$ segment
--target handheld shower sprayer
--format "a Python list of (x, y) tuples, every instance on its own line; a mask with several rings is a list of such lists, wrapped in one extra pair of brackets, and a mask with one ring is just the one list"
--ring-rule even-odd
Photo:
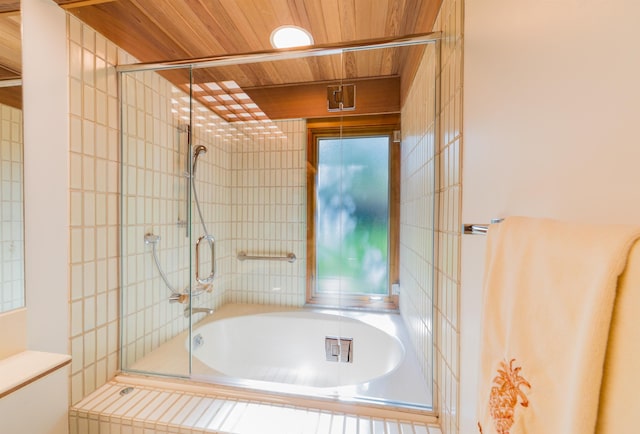
[(201, 153), (206, 153), (207, 151), (207, 147), (203, 145), (198, 145), (193, 149), (192, 166), (192, 176), (195, 176), (197, 164), (198, 159)]
[(207, 147), (204, 145), (198, 145), (193, 148), (192, 166), (191, 179), (193, 195), (194, 197), (197, 210), (203, 229), (205, 235), (210, 236), (206, 226), (202, 212), (199, 200), (195, 183), (195, 177), (198, 159), (200, 155), (207, 152)]

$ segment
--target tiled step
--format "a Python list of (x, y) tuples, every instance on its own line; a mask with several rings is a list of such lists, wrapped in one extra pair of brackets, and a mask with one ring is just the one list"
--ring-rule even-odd
[(215, 433), (224, 434), (408, 434), (442, 434), (437, 426), (413, 421), (365, 416), (289, 405), (268, 403), (247, 399), (237, 399), (190, 391), (174, 390), (113, 380), (100, 388), (70, 409), (70, 434), (159, 434), (170, 433), (193, 434)]

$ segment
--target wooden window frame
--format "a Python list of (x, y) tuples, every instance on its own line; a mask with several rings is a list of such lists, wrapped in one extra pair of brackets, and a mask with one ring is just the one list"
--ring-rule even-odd
[[(307, 197), (306, 210), (307, 220), (306, 302), (310, 305), (346, 308), (365, 308), (373, 310), (398, 310), (398, 296), (392, 293), (392, 285), (399, 280), (400, 184), (400, 143), (394, 142), (394, 133), (400, 129), (400, 115), (393, 114), (350, 118), (309, 120), (307, 124)], [(337, 296), (316, 293), (316, 246), (315, 242), (316, 228), (316, 188), (318, 153), (317, 141), (322, 138), (336, 137), (384, 136), (389, 136), (389, 209), (388, 288), (387, 294), (378, 296), (371, 294), (341, 294)]]

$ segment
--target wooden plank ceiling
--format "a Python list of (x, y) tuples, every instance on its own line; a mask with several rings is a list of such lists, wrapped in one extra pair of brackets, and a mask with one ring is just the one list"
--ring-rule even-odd
[[(315, 45), (343, 44), (355, 41), (396, 37), (431, 31), (441, 0), (137, 0), (56, 0), (58, 4), (104, 35), (142, 62), (153, 62), (270, 51), (270, 33), (281, 25), (296, 25), (307, 29), (313, 36)], [(194, 81), (202, 91), (194, 93), (199, 100), (213, 108), (222, 105), (221, 94), (232, 95), (236, 106), (247, 102), (235, 98), (235, 94), (247, 95), (260, 107), (252, 114), (263, 112), (272, 119), (290, 116), (295, 112), (300, 118), (300, 95), (310, 93), (297, 88), (302, 84), (334, 83), (341, 78), (348, 78), (352, 81), (384, 77), (398, 82), (384, 88), (368, 100), (390, 101), (388, 107), (368, 107), (363, 105), (362, 92), (357, 91), (356, 114), (395, 112), (399, 110), (400, 93), (404, 82), (411, 79), (420, 50), (415, 48), (395, 48), (340, 55), (194, 70)], [(162, 73), (175, 84), (182, 87), (189, 82), (187, 75), (178, 71)], [(316, 98), (321, 94), (326, 102), (326, 85), (318, 87)], [(226, 89), (222, 83), (231, 83), (232, 89)], [(314, 117), (318, 114), (303, 113), (304, 117)], [(385, 95), (383, 91), (396, 92), (396, 95)], [(227, 103), (226, 113), (234, 113)]]

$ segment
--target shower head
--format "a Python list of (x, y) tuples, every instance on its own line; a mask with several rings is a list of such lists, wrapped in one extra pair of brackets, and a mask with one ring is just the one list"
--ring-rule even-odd
[(197, 165), (197, 161), (201, 153), (206, 153), (207, 151), (207, 147), (203, 145), (197, 145), (193, 150), (192, 172), (192, 176), (195, 176), (196, 169)]
[(193, 152), (194, 154), (194, 158), (197, 158), (199, 154), (203, 152), (206, 153), (207, 151), (207, 147), (204, 145), (199, 145), (195, 147)]

